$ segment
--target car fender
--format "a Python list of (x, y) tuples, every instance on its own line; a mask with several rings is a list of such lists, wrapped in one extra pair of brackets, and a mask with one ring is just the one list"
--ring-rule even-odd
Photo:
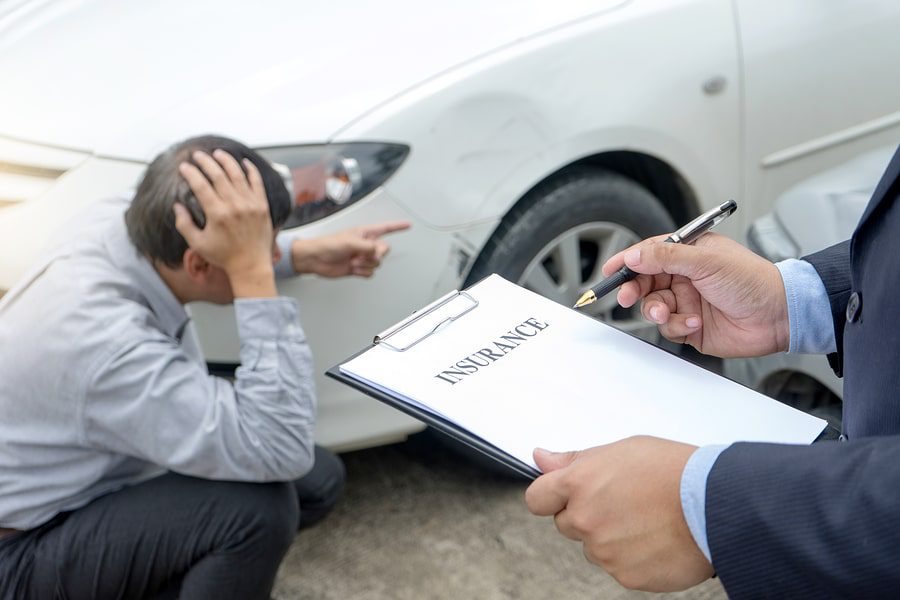
[[(536, 183), (569, 164), (587, 156), (608, 151), (641, 151), (667, 162), (684, 177), (706, 205), (737, 194), (739, 182), (739, 116), (738, 55), (730, 3), (710, 0), (667, 4), (634, 2), (617, 10), (495, 52), (440, 75), (378, 107), (337, 133), (335, 141), (378, 139), (412, 143), (412, 150), (407, 162), (386, 185), (407, 209), (435, 228), (460, 228), (499, 218)], [(724, 82), (712, 93), (703, 90), (712, 78)], [(664, 47), (672, 51), (661, 54), (652, 48)]]

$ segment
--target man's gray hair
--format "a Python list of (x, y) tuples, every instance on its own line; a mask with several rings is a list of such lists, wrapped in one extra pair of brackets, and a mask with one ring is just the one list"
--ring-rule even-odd
[(159, 261), (172, 268), (180, 267), (188, 244), (176, 229), (173, 206), (177, 201), (187, 207), (197, 225), (205, 226), (205, 218), (199, 203), (187, 182), (181, 175), (178, 169), (180, 163), (189, 162), (196, 165), (191, 156), (197, 149), (210, 154), (217, 148), (231, 154), (241, 165), (243, 157), (249, 159), (257, 168), (261, 174), (269, 204), (273, 227), (277, 228), (284, 224), (290, 214), (292, 202), (282, 178), (265, 159), (252, 149), (232, 139), (213, 135), (203, 135), (175, 144), (157, 156), (148, 167), (125, 217), (128, 233), (132, 242), (140, 252), (154, 262)]

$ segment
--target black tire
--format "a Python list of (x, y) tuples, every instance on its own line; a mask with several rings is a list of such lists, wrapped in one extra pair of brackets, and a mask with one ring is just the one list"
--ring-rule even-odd
[[(467, 278), (466, 287), (492, 273), (497, 273), (512, 281), (518, 281), (528, 265), (540, 250), (566, 231), (583, 224), (605, 222), (619, 225), (635, 234), (635, 240), (674, 230), (676, 225), (659, 200), (644, 187), (619, 174), (597, 169), (582, 168), (571, 170), (536, 187), (506, 215), (476, 260)], [(583, 270), (588, 271), (592, 265), (584, 265)]]
[[(525, 270), (542, 249), (566, 232), (583, 225), (594, 223), (611, 223), (633, 232), (634, 241), (674, 230), (675, 224), (658, 199), (642, 186), (627, 178), (613, 172), (585, 168), (571, 170), (536, 187), (503, 219), (477, 259), (466, 280), (466, 287), (495, 272), (511, 281), (519, 282)], [(438, 432), (432, 432), (430, 438), (438, 444), (446, 446), (495, 475), (514, 478), (523, 478), (506, 467)], [(590, 279), (589, 273), (596, 277), (600, 258), (586, 251), (582, 267), (584, 279)], [(640, 318), (636, 310), (621, 309), (623, 317)], [(567, 300), (570, 307), (584, 287)], [(647, 329), (655, 331), (653, 325), (647, 325)]]

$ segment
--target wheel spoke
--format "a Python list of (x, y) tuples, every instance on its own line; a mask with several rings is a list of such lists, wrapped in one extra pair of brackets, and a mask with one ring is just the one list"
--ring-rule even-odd
[(634, 241), (634, 237), (626, 231), (622, 229), (617, 228), (610, 231), (610, 234), (602, 245), (599, 262), (601, 266), (604, 263), (616, 253), (630, 245)]
[(526, 288), (558, 302), (564, 302), (565, 299), (558, 286), (541, 263), (537, 263), (527, 272), (526, 272), (520, 282)]
[(560, 291), (564, 294), (573, 294), (582, 286), (580, 267), (580, 259), (579, 238), (577, 234), (573, 233), (560, 240), (555, 252), (560, 275)]
[[(602, 280), (601, 266), (610, 256), (639, 240), (636, 234), (618, 224), (606, 222), (598, 222), (579, 225), (568, 230), (549, 242), (535, 254), (519, 279), (518, 283), (559, 303), (570, 305), (584, 289)], [(588, 309), (588, 314), (609, 322), (617, 305), (614, 293)], [(582, 244), (596, 245), (596, 255), (592, 249), (588, 255), (584, 255)], [(582, 277), (586, 269), (590, 271), (590, 277)]]

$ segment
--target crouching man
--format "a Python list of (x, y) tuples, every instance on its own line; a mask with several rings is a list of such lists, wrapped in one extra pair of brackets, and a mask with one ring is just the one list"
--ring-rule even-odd
[[(311, 359), (294, 300), (278, 296), (273, 273), (282, 254), (274, 236), (291, 211), (291, 199), (279, 175), (257, 153), (231, 139), (207, 136), (179, 143), (153, 160), (135, 195), (98, 203), (69, 228), (31, 273), (0, 301), (0, 598), (268, 598), (278, 567), (298, 528), (323, 516), (336, 500), (343, 483), (343, 467), (338, 458), (313, 444), (315, 405)], [(379, 235), (408, 226), (396, 222), (288, 244), (287, 265), (304, 265), (324, 275), (371, 274), (388, 248)], [(193, 301), (235, 304), (241, 363), (233, 382), (208, 375), (183, 305)]]

